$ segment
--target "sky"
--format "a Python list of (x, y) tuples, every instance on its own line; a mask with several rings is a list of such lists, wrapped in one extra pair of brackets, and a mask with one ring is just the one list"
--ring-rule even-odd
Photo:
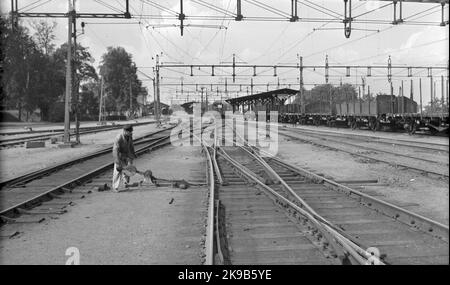
[[(394, 66), (434, 66), (447, 67), (449, 56), (449, 26), (440, 27), (441, 11), (440, 4), (420, 3), (403, 3), (404, 24), (395, 25), (389, 24), (393, 19), (394, 12), (392, 3), (388, 1), (352, 1), (352, 15), (355, 19), (350, 38), (344, 37), (344, 23), (336, 21), (344, 16), (344, 0), (298, 1), (298, 17), (305, 19), (321, 19), (321, 22), (257, 21), (246, 20), (246, 17), (279, 17), (283, 16), (260, 8), (265, 4), (287, 14), (291, 14), (291, 0), (242, 0), (243, 21), (228, 20), (223, 14), (200, 4), (212, 4), (232, 13), (236, 12), (236, 0), (183, 0), (184, 13), (186, 17), (184, 35), (180, 36), (179, 21), (176, 15), (180, 10), (180, 0), (130, 0), (131, 19), (78, 19), (78, 31), (83, 20), (86, 24), (84, 34), (78, 36), (78, 42), (87, 47), (96, 60), (93, 64), (97, 69), (101, 62), (101, 56), (109, 46), (125, 48), (132, 56), (139, 70), (139, 77), (149, 92), (148, 102), (153, 100), (153, 88), (152, 81), (155, 58), (158, 53), (161, 63), (196, 64), (214, 65), (231, 62), (234, 54), (238, 63), (252, 65), (298, 64), (298, 54), (303, 57), (303, 64), (322, 66), (315, 69), (304, 69), (304, 82), (307, 90), (318, 84), (325, 83), (324, 68), (326, 55), (330, 65), (385, 65), (386, 69), (372, 70), (372, 77), (368, 77), (366, 68), (352, 69), (348, 78), (345, 69), (329, 69), (329, 83), (336, 85), (343, 83), (362, 84), (362, 76), (373, 94), (390, 91), (387, 75), (387, 64), (389, 55)], [(168, 103), (179, 103), (199, 99), (201, 86), (209, 95), (211, 101), (225, 96), (223, 83), (232, 84), (231, 68), (215, 69), (215, 77), (211, 76), (211, 68), (194, 69), (194, 76), (190, 76), (190, 68), (168, 68), (161, 67), (161, 101)], [(228, 86), (228, 96), (232, 97), (250, 95), (250, 82), (262, 85), (254, 87), (254, 93), (267, 91), (266, 83), (273, 84), (269, 90), (277, 89), (276, 83), (280, 82), (280, 87), (298, 88), (299, 69), (278, 69), (275, 78), (273, 68), (257, 68), (257, 76), (253, 77), (253, 68), (241, 68), (236, 70), (236, 86)], [(425, 69), (413, 70), (414, 77), (408, 78), (406, 69), (394, 69), (392, 81), (396, 95), (403, 79), (405, 97), (409, 96), (412, 79), (415, 100), (419, 101), (419, 77), (422, 82), (422, 92), (424, 105), (430, 100), (430, 80)], [(76, 0), (77, 13), (122, 13), (125, 9), (125, 0)], [(68, 0), (19, 0), (19, 12), (68, 12)], [(60, 45), (67, 40), (67, 18), (38, 18), (42, 20), (56, 22), (56, 44)], [(436, 83), (436, 97), (441, 97), (441, 75), (447, 80), (447, 70), (433, 70), (433, 79)], [(1, 13), (10, 12), (10, 1), (0, 1)], [(37, 18), (21, 18), (22, 23), (28, 25)], [(448, 3), (445, 8), (445, 17), (448, 22)], [(207, 16), (211, 19), (198, 19), (197, 16)], [(198, 84), (198, 93), (196, 87), (185, 84)], [(159, 9), (158, 5), (164, 6), (165, 10)]]

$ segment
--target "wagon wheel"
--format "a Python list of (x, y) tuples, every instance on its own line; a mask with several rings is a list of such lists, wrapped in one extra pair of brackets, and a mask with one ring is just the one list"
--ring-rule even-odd
[(404, 127), (404, 128), (408, 133), (409, 135), (413, 135), (415, 133), (416, 129), (415, 124), (413, 123), (409, 124), (405, 124)]
[(416, 133), (417, 129), (417, 125), (414, 123), (411, 125), (411, 129), (410, 134), (412, 135)]
[(318, 120), (314, 120), (314, 125), (318, 127), (320, 125), (320, 121)]
[(372, 126), (371, 128), (374, 133), (376, 131), (379, 130), (379, 123), (377, 119), (373, 124), (372, 122)]
[(437, 134), (438, 132), (439, 131), (432, 127), (429, 127), (431, 135), (433, 135), (433, 136)]

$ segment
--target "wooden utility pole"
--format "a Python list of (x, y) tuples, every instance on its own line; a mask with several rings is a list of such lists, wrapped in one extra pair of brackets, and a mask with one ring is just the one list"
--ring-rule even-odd
[(299, 56), (299, 87), (300, 101), (301, 113), (305, 113), (305, 106), (303, 90), (303, 57), (301, 56)]
[(205, 95), (206, 107), (205, 111), (206, 110), (207, 113), (208, 111), (208, 92), (206, 88)]
[[(79, 129), (80, 125), (79, 116), (79, 95), (78, 91), (79, 83), (77, 79), (77, 40), (76, 17), (75, 15), (72, 16), (73, 32), (72, 36), (73, 38), (73, 64), (72, 68), (73, 72), (72, 79), (73, 77), (73, 82), (72, 86), (73, 90), (74, 102), (73, 101), (74, 106), (73, 111), (74, 109), (75, 125), (75, 131), (76, 143), (80, 143)], [(76, 0), (73, 0), (73, 7), (72, 13), (76, 14), (75, 10)]]
[(448, 112), (450, 106), (449, 105), (449, 81), (447, 78), (446, 83), (446, 98), (447, 112)]
[(404, 113), (405, 112), (404, 107), (404, 90), (403, 79), (401, 82), (401, 99), (400, 101), (402, 106), (401, 109), (401, 113)]
[(431, 105), (431, 112), (433, 115), (434, 111), (434, 105), (433, 90), (433, 78), (434, 77), (430, 76), (430, 89)]
[(445, 112), (444, 111), (444, 102), (445, 104), (444, 98), (445, 100), (444, 95), (444, 77), (442, 74), (441, 79), (441, 105), (442, 111), (441, 109), (442, 116), (443, 116)]
[(72, 62), (72, 27), (73, 23), (72, 19), (74, 10), (73, 4), (71, 0), (68, 0), (69, 7), (68, 16), (68, 37), (67, 52), (66, 75), (66, 82), (65, 101), (65, 105), (64, 128), (64, 143), (70, 143), (70, 107), (69, 103), (71, 98), (72, 88), (72, 66), (71, 68)]
[(437, 103), (436, 88), (436, 81), (434, 81), (433, 84), (433, 94), (434, 102), (433, 107), (434, 105), (434, 109), (433, 113), (437, 113), (438, 104)]
[(133, 108), (132, 103), (132, 82), (130, 78), (129, 85), (129, 89), (130, 105), (130, 119), (132, 115), (132, 109), (133, 111), (132, 106)]
[(394, 111), (393, 108), (394, 110), (393, 106), (394, 108), (393, 104), (394, 104), (393, 100), (394, 96), (393, 91), (393, 85), (391, 80), (390, 85), (390, 92), (391, 96), (390, 100), (391, 104), (390, 105), (390, 110), (391, 112), (389, 113), (393, 114)]
[(204, 106), (203, 101), (203, 93), (204, 87), (201, 87), (201, 115), (203, 115), (203, 108), (204, 110), (203, 104)]
[(160, 124), (160, 83), (160, 79), (159, 68), (160, 70), (159, 61), (159, 55), (156, 55), (156, 91), (155, 110), (155, 115), (158, 127)]
[(100, 124), (103, 120), (103, 105), (104, 107), (103, 102), (103, 77), (101, 77), (100, 90), (100, 94), (99, 98), (100, 96), (99, 109), (99, 122)]
[(423, 112), (423, 108), (422, 93), (422, 89), (421, 78), (419, 78), (419, 88), (420, 104), (420, 113), (422, 119)]

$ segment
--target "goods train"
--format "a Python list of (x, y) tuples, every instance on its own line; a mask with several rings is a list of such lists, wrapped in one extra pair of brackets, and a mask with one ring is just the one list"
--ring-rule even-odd
[(279, 105), (263, 105), (255, 106), (254, 111), (267, 111), (267, 117), (270, 111), (278, 111), (279, 115), (279, 121), (283, 123), (287, 123), (307, 125), (326, 125), (332, 127), (347, 127), (364, 129), (369, 129), (374, 131), (383, 130), (404, 130), (412, 134), (419, 130), (431, 132), (431, 134), (444, 133), (448, 133), (449, 125), (449, 118), (448, 113), (430, 114), (420, 114), (417, 103), (413, 100), (404, 96), (382, 95), (378, 95), (369, 101), (357, 100), (334, 103), (323, 101), (318, 101), (311, 103), (305, 105), (304, 112), (301, 111), (301, 105), (297, 104)]

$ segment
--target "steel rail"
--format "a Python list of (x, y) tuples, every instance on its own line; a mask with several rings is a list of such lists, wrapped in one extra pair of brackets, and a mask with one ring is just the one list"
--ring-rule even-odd
[[(254, 159), (260, 163), (262, 167), (266, 169), (267, 172), (270, 172), (271, 176), (278, 180), (284, 188), (286, 192), (293, 196), (296, 202), (300, 203), (300, 207), (305, 208), (307, 212), (311, 214), (315, 218), (325, 225), (332, 229), (341, 236), (341, 238), (348, 242), (350, 246), (355, 250), (361, 255), (365, 255), (365, 251), (361, 247), (368, 248), (364, 245), (357, 241), (351, 236), (347, 234), (327, 220), (321, 216), (302, 199), (266, 162), (261, 158), (255, 154), (245, 149), (245, 145), (240, 147), (245, 151)], [(241, 137), (238, 133), (233, 130), (238, 137), (247, 144), (247, 141)], [(243, 165), (242, 168), (246, 168)]]
[[(356, 241), (341, 230), (325, 219), (312, 209), (303, 199), (299, 197), (287, 183), (261, 158), (256, 155), (256, 154), (248, 152), (242, 145), (241, 148), (247, 152), (265, 168), (267, 172), (270, 172), (272, 177), (273, 175), (293, 197), (294, 196), (295, 200), (300, 203), (300, 207), (305, 208), (307, 213), (313, 216), (313, 218), (319, 220), (321, 224), (325, 225), (330, 232), (336, 239), (342, 243), (341, 246), (345, 248), (349, 254), (361, 264), (366, 264), (361, 261), (360, 256), (364, 256), (366, 253)], [(238, 138), (244, 142), (244, 146), (248, 145), (247, 141), (239, 135), (235, 129), (231, 128), (234, 133)], [(241, 165), (239, 169), (245, 172), (252, 173), (245, 166)], [(221, 149), (223, 153), (227, 155), (230, 160), (234, 160), (222, 149)], [(356, 250), (359, 255), (354, 254)], [(258, 183), (262, 183), (261, 182), (258, 178)], [(230, 128), (229, 124), (226, 125)]]
[(207, 224), (206, 233), (206, 239), (205, 243), (206, 249), (206, 258), (205, 265), (214, 265), (214, 239), (215, 241), (214, 230), (215, 210), (215, 189), (214, 168), (212, 162), (211, 156), (208, 149), (206, 145), (202, 143), (202, 148), (204, 151), (206, 158), (208, 167), (207, 168), (208, 172), (209, 184), (209, 195)]
[[(423, 158), (408, 155), (389, 151), (370, 147), (351, 143), (342, 141), (340, 140), (335, 140), (327, 138), (322, 137), (324, 136), (345, 138), (345, 136), (336, 136), (325, 134), (318, 134), (312, 135), (312, 134), (308, 132), (303, 132), (308, 134), (311, 138), (312, 137), (321, 139), (332, 142), (336, 142), (360, 148), (362, 149), (385, 153), (397, 156), (405, 157), (408, 158), (427, 162), (431, 163), (440, 164), (448, 166), (449, 164), (444, 162), (440, 162), (435, 160), (431, 160)], [(298, 132), (298, 131), (295, 133), (302, 133), (302, 131)]]
[[(221, 204), (220, 199), (215, 199), (215, 237), (217, 252), (218, 257), (221, 264), (225, 265), (226, 263), (224, 254), (222, 250), (221, 238), (220, 231), (221, 230), (219, 221), (220, 211), (220, 206)], [(212, 156), (211, 156), (214, 167), (214, 171), (219, 182), (219, 185), (225, 185), (224, 181), (223, 180), (217, 160), (217, 127), (215, 124), (216, 128), (214, 130), (214, 135), (213, 152)]]
[(214, 166), (214, 170), (220, 186), (224, 184), (224, 181), (222, 177), (221, 172), (216, 159), (217, 155), (217, 145), (218, 147), (217, 138), (217, 126), (216, 124), (214, 131), (214, 137), (213, 150), (212, 161)]
[[(419, 229), (424, 232), (430, 233), (434, 236), (442, 239), (448, 242), (449, 238), (449, 227), (443, 224), (425, 217), (376, 198), (336, 182), (323, 177), (301, 168), (289, 164), (276, 157), (273, 156), (269, 153), (255, 146), (251, 146), (256, 150), (267, 155), (268, 158), (289, 169), (301, 175), (306, 176), (319, 183), (327, 183), (331, 188), (336, 189), (349, 195), (355, 195), (359, 197), (361, 202), (368, 207), (378, 211), (382, 211), (386, 215), (415, 228)], [(243, 139), (237, 132), (236, 135)]]
[[(43, 129), (41, 130), (19, 131), (7, 132), (0, 132), (0, 136), (18, 135), (25, 134), (48, 133), (62, 132), (65, 130), (61, 129)], [(103, 126), (84, 127), (80, 127), (80, 130), (84, 130), (97, 129), (107, 128), (112, 127), (112, 125), (108, 126), (109, 125), (105, 125)], [(30, 128), (36, 127), (32, 125), (31, 124)], [(75, 129), (71, 129), (71, 131), (75, 131)], [(4, 129), (2, 128), (0, 128), (0, 129)]]
[[(21, 207), (25, 207), (30, 204), (32, 205), (34, 201), (35, 202), (48, 195), (50, 195), (54, 192), (63, 190), (63, 191), (75, 184), (79, 184), (80, 182), (89, 180), (93, 176), (95, 176), (105, 171), (109, 168), (115, 163), (109, 162), (87, 173), (58, 185), (47, 191), (41, 193), (33, 197), (0, 211), (0, 218), (5, 218), (5, 220), (10, 219), (6, 217), (10, 212), (14, 212), (16, 209), (20, 213)], [(167, 135), (160, 138), (148, 140), (141, 141), (140, 143), (150, 142), (151, 143), (141, 148), (136, 151), (136, 155), (140, 155), (146, 152), (166, 145), (171, 143), (171, 139), (165, 142), (163, 141), (175, 136), (179, 133), (173, 134), (172, 133)], [(157, 132), (166, 131), (171, 131), (175, 126), (174, 127), (165, 129)]]
[[(412, 212), (382, 200), (376, 198), (321, 176), (299, 167), (290, 164), (276, 157), (267, 158), (278, 164), (312, 180), (325, 185), (330, 189), (342, 192), (353, 197), (355, 196), (359, 198), (361, 203), (366, 206), (377, 211), (402, 223), (420, 230), (423, 232), (430, 234), (447, 242), (449, 241), (449, 227), (443, 224), (423, 216)], [(258, 150), (263, 152), (263, 150)]]
[[(14, 205), (10, 207), (0, 211), (0, 215), (4, 215), (7, 216), (9, 212), (11, 212), (17, 209), (25, 206), (39, 200), (43, 197), (57, 191), (63, 190), (71, 185), (76, 184), (80, 182), (88, 179), (110, 168), (114, 165), (114, 162), (109, 162), (91, 171), (73, 179), (65, 182), (33, 197), (25, 200)], [(158, 141), (153, 142), (148, 145), (143, 147), (136, 151), (136, 155), (139, 155), (148, 151), (148, 150), (157, 148), (168, 144), (171, 141), (162, 143), (162, 142), (170, 137), (169, 135), (156, 140)]]
[[(192, 136), (200, 142), (201, 146), (206, 158), (207, 162), (207, 176), (208, 178), (209, 190), (208, 209), (206, 231), (205, 250), (205, 265), (213, 265), (214, 261), (215, 235), (214, 236), (215, 229), (215, 225), (217, 226), (215, 222), (216, 216), (216, 210), (215, 203), (216, 205), (215, 190), (214, 167), (209, 149), (209, 147), (203, 138), (203, 136), (200, 138), (193, 133), (192, 132)], [(202, 132), (207, 126), (204, 126), (200, 131)]]
[[(372, 136), (368, 135), (352, 134), (341, 134), (329, 131), (323, 130), (312, 130), (300, 128), (292, 128), (293, 130), (307, 133), (305, 132), (316, 134), (325, 134), (329, 136), (340, 137), (351, 137), (356, 138), (362, 141), (379, 143), (391, 145), (394, 144), (402, 146), (427, 150), (441, 151), (449, 153), (449, 149), (443, 149), (424, 146), (427, 145), (441, 147), (445, 147), (449, 148), (449, 145), (441, 144), (437, 143), (421, 142), (417, 142), (406, 140), (392, 138), (388, 138)], [(411, 145), (413, 144), (424, 144), (422, 145)], [(371, 140), (369, 139), (374, 139), (378, 141)], [(405, 143), (412, 143), (410, 144), (403, 144)], [(384, 141), (379, 141), (380, 140), (386, 140)], [(284, 128), (288, 127), (281, 127)]]
[(347, 153), (368, 159), (369, 159), (387, 164), (393, 166), (398, 166), (417, 171), (423, 173), (427, 173), (439, 176), (446, 178), (449, 178), (449, 174), (441, 173), (412, 166), (407, 165), (400, 163), (393, 163), (389, 161), (383, 159), (377, 158), (371, 156), (353, 152), (345, 150), (324, 144), (322, 144), (309, 140), (303, 138), (299, 138), (295, 136), (287, 134), (280, 134), (282, 135), (293, 139), (298, 140), (323, 146), (339, 151)]
[(338, 257), (343, 261), (348, 257), (352, 257), (358, 264), (364, 264), (368, 261), (365, 260), (355, 251), (353, 246), (350, 246), (350, 242), (341, 236), (336, 234), (325, 227), (325, 225), (317, 220), (314, 216), (274, 190), (262, 182), (251, 172), (243, 168), (241, 164), (230, 157), (223, 149), (219, 154), (222, 157), (242, 173), (242, 174), (262, 188), (267, 191), (264, 191), (276, 199), (277, 203), (284, 207), (289, 207), (303, 216), (315, 226), (315, 227), (331, 245)]
[[(0, 192), (4, 187), (14, 185), (20, 183), (24, 183), (42, 176), (55, 171), (86, 160), (102, 155), (112, 150), (112, 146), (103, 149), (99, 151), (82, 156), (81, 157), (64, 162), (42, 169), (24, 174), (5, 181), (0, 181)], [(150, 133), (135, 139), (134, 142), (140, 144), (148, 141), (143, 140), (147, 137), (155, 135), (165, 131), (173, 129), (174, 127), (164, 129)]]
[[(14, 138), (2, 140), (0, 140), (0, 147), (10, 146), (13, 145), (22, 144), (31, 141), (36, 141), (44, 139), (49, 139), (57, 135), (63, 134), (63, 132), (56, 132), (58, 133), (54, 133), (42, 135), (18, 138)], [(80, 132), (79, 135), (94, 133), (108, 131), (122, 128), (124, 126), (121, 125), (117, 126), (105, 128), (92, 129)], [(133, 126), (137, 126), (154, 123), (155, 122), (148, 122), (150, 123), (145, 123), (133, 124)], [(71, 134), (74, 135), (74, 133)]]
[[(349, 196), (355, 196), (359, 198), (360, 204), (383, 214), (410, 227), (413, 227), (427, 234), (429, 234), (436, 238), (438, 238), (448, 243), (448, 226), (401, 208), (358, 191), (310, 172), (302, 169), (300, 170), (296, 167), (288, 164), (275, 157), (271, 157), (266, 160), (273, 160), (282, 166), (300, 175), (305, 176), (318, 183), (324, 184), (328, 188), (342, 192)], [(252, 147), (256, 150), (269, 156), (270, 154), (256, 147)], [(335, 229), (331, 228), (328, 230), (335, 231)], [(330, 227), (330, 224), (325, 226)]]
[[(1, 139), (0, 140), (0, 146), (9, 145), (6, 143), (18, 141), (17, 143), (32, 141), (32, 139), (47, 138), (47, 139), (53, 136), (59, 135), (64, 133), (59, 131), (58, 132), (54, 132), (47, 134), (38, 135), (15, 138)], [(117, 129), (117, 127), (109, 127), (111, 128), (106, 128), (91, 130), (93, 129), (79, 132), (79, 134), (85, 134), (93, 132), (99, 132)], [(71, 136), (72, 135), (76, 134), (72, 131), (71, 132)]]

